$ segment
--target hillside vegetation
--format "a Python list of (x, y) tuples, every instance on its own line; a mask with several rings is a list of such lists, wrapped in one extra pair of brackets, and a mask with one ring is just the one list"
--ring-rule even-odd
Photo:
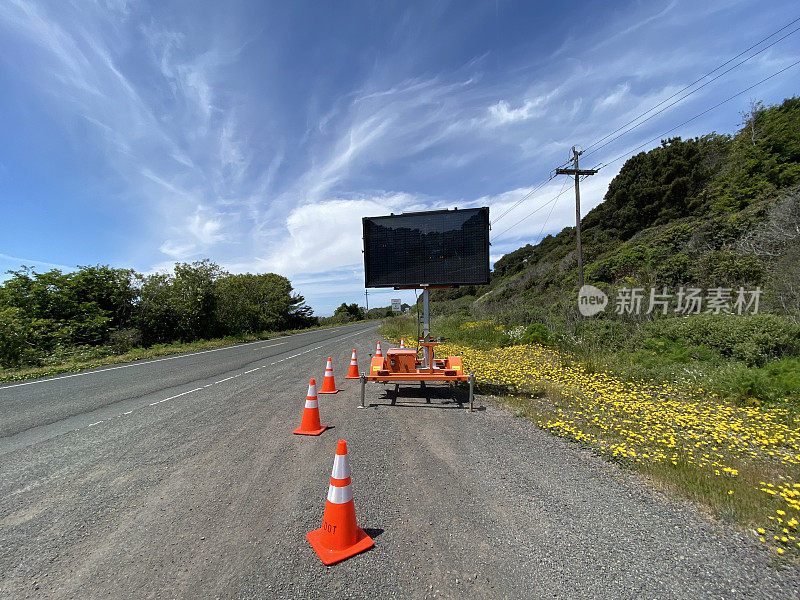
[[(663, 141), (660, 147), (631, 157), (611, 182), (603, 202), (582, 218), (586, 282), (602, 288), (625, 284), (668, 286), (695, 285), (702, 287), (764, 286), (766, 307), (797, 318), (800, 313), (800, 250), (798, 224), (800, 217), (800, 98), (791, 98), (779, 106), (765, 108), (757, 104), (747, 116), (745, 126), (734, 135), (711, 134), (688, 140), (677, 138)], [(571, 293), (577, 282), (574, 229), (570, 227), (553, 236), (547, 236), (537, 245), (527, 245), (506, 255), (495, 263), (491, 285), (478, 291), (483, 305), (525, 299), (573, 304)]]
[[(630, 158), (610, 184), (603, 202), (582, 218), (586, 282), (608, 293), (607, 310), (589, 318), (579, 315), (574, 228), (569, 228), (505, 255), (495, 263), (490, 285), (432, 292), (433, 334), (447, 339), (440, 353), (461, 355), (466, 369), (475, 372), (481, 391), (499, 394), (510, 409), (554, 434), (568, 438), (710, 507), (719, 518), (744, 525), (777, 554), (800, 558), (800, 216), (800, 99), (794, 98), (774, 107), (753, 106), (737, 134), (666, 140), (657, 148)], [(737, 290), (761, 290), (758, 309), (735, 310), (732, 303), (719, 309), (681, 310), (672, 295), (691, 288), (728, 291), (734, 301)], [(387, 320), (382, 331), (389, 338), (415, 340), (417, 324), (411, 316)], [(615, 310), (618, 294), (643, 289), (642, 311)], [(650, 287), (671, 296), (664, 308), (647, 312)]]
[[(489, 286), (470, 286), (433, 293), (433, 314), (439, 316), (441, 333), (466, 341), (465, 333), (479, 344), (512, 345), (523, 334), (506, 335), (517, 327), (525, 328), (525, 340), (557, 346), (582, 358), (592, 368), (609, 369), (626, 376), (669, 381), (702, 382), (732, 400), (746, 403), (789, 400), (800, 405), (800, 153), (800, 98), (792, 98), (773, 108), (755, 104), (745, 116), (742, 129), (733, 135), (711, 134), (688, 140), (673, 137), (654, 149), (631, 157), (611, 182), (603, 202), (582, 218), (585, 281), (607, 292), (611, 301), (606, 311), (590, 319), (579, 316), (577, 301), (577, 269), (574, 228), (570, 227), (501, 257), (495, 264)], [(752, 307), (745, 315), (679, 314), (671, 304), (665, 316), (658, 310), (646, 315), (649, 288), (674, 294), (681, 288), (728, 289), (735, 299), (737, 289), (761, 290), (757, 315)], [(644, 297), (640, 314), (615, 314), (615, 298), (621, 288), (642, 288)], [(460, 329), (463, 322), (488, 323), (482, 331)]]

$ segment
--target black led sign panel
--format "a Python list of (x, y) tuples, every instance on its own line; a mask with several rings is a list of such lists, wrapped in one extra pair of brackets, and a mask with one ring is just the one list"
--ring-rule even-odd
[(416, 287), (422, 284), (433, 286), (467, 285), (472, 284), (482, 285), (489, 283), (489, 207), (472, 209), (428, 211), (377, 217), (364, 217), (363, 222), (363, 234), (365, 258), (365, 287)]

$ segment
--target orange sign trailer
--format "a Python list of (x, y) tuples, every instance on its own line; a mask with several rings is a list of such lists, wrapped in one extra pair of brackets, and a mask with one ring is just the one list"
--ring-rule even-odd
[(361, 375), (361, 407), (364, 408), (365, 385), (367, 381), (384, 384), (395, 383), (395, 399), (400, 383), (417, 382), (424, 388), (427, 382), (469, 382), (470, 412), (473, 408), (474, 374), (464, 372), (461, 357), (452, 355), (438, 360), (434, 355), (434, 349), (439, 343), (430, 339), (429, 288), (448, 288), (460, 285), (486, 285), (489, 281), (489, 207), (461, 210), (442, 210), (363, 218), (364, 244), (365, 287), (392, 287), (396, 289), (422, 289), (422, 334), (419, 345), (422, 349), (422, 358), (418, 358), (417, 349), (391, 348), (382, 356), (372, 357), (369, 373)]
[(384, 356), (373, 356), (368, 374), (361, 376), (361, 408), (365, 408), (365, 385), (367, 381), (386, 384), (395, 382), (395, 399), (401, 382), (419, 382), (421, 387), (425, 388), (426, 382), (439, 383), (469, 382), (469, 411), (473, 412), (474, 394), (474, 373), (464, 373), (461, 356), (449, 356), (443, 359), (435, 357), (434, 348), (439, 345), (439, 341), (430, 341), (428, 299), (428, 288), (424, 287), (423, 292), (423, 331), (424, 337), (420, 339), (419, 345), (423, 350), (422, 360), (418, 358), (418, 350), (413, 348), (389, 348)]
[(421, 342), (420, 346), (426, 349), (432, 360), (427, 364), (417, 358), (417, 350), (410, 348), (392, 348), (388, 349), (385, 356), (372, 358), (370, 370), (366, 380), (374, 382), (391, 382), (414, 381), (447, 382), (468, 381), (468, 375), (463, 372), (461, 357), (457, 356), (449, 356), (445, 359), (439, 359), (435, 358), (433, 349), (439, 342)]
[(369, 373), (361, 376), (361, 408), (365, 408), (365, 385), (367, 381), (384, 384), (395, 383), (395, 399), (401, 383), (419, 382), (421, 387), (425, 388), (426, 382), (435, 383), (469, 382), (469, 411), (473, 412), (474, 394), (474, 374), (464, 372), (460, 356), (449, 356), (443, 359), (435, 358), (434, 349), (440, 342), (423, 341), (419, 343), (429, 360), (419, 360), (417, 356), (417, 350), (412, 348), (391, 348), (387, 350), (385, 356), (376, 356), (372, 358)]

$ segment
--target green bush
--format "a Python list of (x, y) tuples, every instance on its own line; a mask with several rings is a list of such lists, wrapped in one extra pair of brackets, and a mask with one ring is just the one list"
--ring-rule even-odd
[(575, 324), (574, 333), (579, 341), (579, 345), (609, 348), (618, 348), (622, 346), (628, 338), (630, 333), (630, 327), (626, 324), (619, 321), (607, 319), (586, 319)]
[(591, 262), (585, 267), (585, 278), (587, 282), (594, 283), (613, 283), (616, 281), (615, 270), (615, 261), (611, 258), (604, 259)]
[(771, 403), (785, 401), (789, 401), (794, 405), (800, 407), (800, 359), (794, 358), (788, 358), (769, 363), (762, 367), (749, 368), (742, 365), (729, 365), (718, 373), (711, 385), (714, 390), (741, 403), (750, 404), (754, 401)]
[(335, 309), (333, 317), (336, 318), (338, 323), (346, 323), (364, 320), (366, 316), (365, 310), (356, 303), (347, 304), (343, 302), (340, 306)]
[(680, 252), (660, 263), (655, 272), (656, 279), (660, 284), (670, 286), (678, 285), (693, 281), (695, 281), (694, 262), (685, 252)]
[(553, 340), (550, 332), (547, 327), (540, 323), (531, 323), (525, 330), (520, 340), (523, 344), (531, 344), (550, 345)]
[(725, 285), (729, 286), (762, 282), (764, 277), (764, 267), (755, 255), (746, 255), (728, 251), (717, 251), (704, 256), (699, 269), (699, 276), (708, 286), (719, 285)]
[(116, 354), (122, 354), (128, 352), (132, 349), (141, 345), (142, 341), (142, 336), (140, 330), (133, 328), (126, 328), (111, 332), (107, 345)]
[(741, 315), (726, 315), (700, 314), (683, 317), (677, 317), (661, 319), (643, 325), (632, 338), (631, 345), (635, 348), (643, 348), (650, 338), (659, 338), (688, 346), (703, 347), (727, 357), (742, 361), (748, 365), (764, 365), (767, 361), (800, 354), (800, 325), (780, 316), (771, 314)]
[(691, 350), (686, 346), (664, 338), (646, 338), (642, 344), (643, 348), (660, 355), (667, 361), (675, 363), (688, 363), (692, 358)]
[(36, 350), (34, 340), (32, 339), (33, 329), (30, 319), (25, 318), (22, 309), (14, 307), (0, 307), (0, 367), (11, 368), (24, 364), (33, 362), (37, 359), (39, 354)]
[(778, 393), (775, 399), (788, 398), (793, 399), (795, 404), (800, 408), (800, 359), (792, 358), (787, 358), (767, 364), (762, 369), (768, 376), (772, 386)]
[(509, 329), (490, 320), (474, 321), (464, 321), (460, 318), (439, 317), (432, 320), (432, 332), (434, 336), (440, 336), (458, 343), (469, 345), (476, 348), (485, 349), (507, 346), (519, 342), (515, 338), (509, 335)]

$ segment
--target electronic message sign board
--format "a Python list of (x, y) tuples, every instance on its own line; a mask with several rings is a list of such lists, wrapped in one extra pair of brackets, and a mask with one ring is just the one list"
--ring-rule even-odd
[(363, 230), (365, 274), (365, 287), (419, 287), (428, 286), (481, 285), (489, 283), (489, 207), (468, 209), (442, 210), (363, 218)]

